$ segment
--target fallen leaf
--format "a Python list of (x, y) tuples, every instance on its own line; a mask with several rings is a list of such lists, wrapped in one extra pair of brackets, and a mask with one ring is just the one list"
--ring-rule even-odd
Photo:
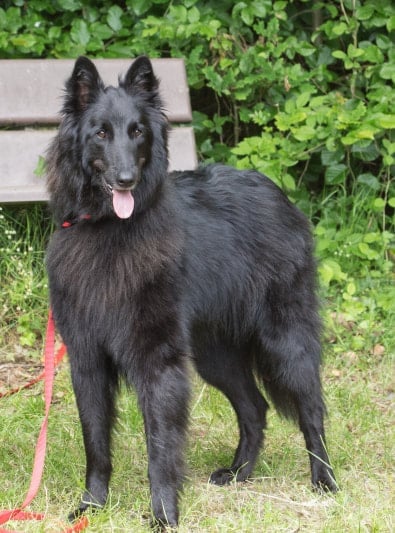
[(380, 344), (376, 344), (373, 349), (373, 352), (372, 352), (374, 356), (379, 357), (383, 356), (385, 350), (384, 346)]

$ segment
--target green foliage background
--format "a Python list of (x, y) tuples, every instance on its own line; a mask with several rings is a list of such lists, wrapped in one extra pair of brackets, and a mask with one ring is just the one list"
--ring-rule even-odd
[[(183, 57), (186, 61), (199, 153), (202, 159), (228, 162), (240, 168), (253, 167), (269, 175), (314, 221), (323, 293), (347, 320), (357, 320), (371, 330), (373, 315), (376, 321), (394, 312), (395, 291), (393, 272), (394, 247), (395, 63), (394, 31), (395, 27), (395, 4), (390, 0), (274, 1), (184, 0), (126, 0), (122, 2), (81, 0), (5, 0), (0, 9), (0, 58), (43, 57), (76, 57), (81, 54), (97, 57), (134, 57), (142, 53), (154, 57)], [(4, 210), (1, 223), (12, 232), (14, 227), (15, 213)], [(8, 250), (10, 237), (0, 234), (0, 247)], [(35, 294), (34, 275), (30, 294)]]

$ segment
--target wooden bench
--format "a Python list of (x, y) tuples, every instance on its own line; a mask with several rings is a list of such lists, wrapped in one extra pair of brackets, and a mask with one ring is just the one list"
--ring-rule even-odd
[[(0, 60), (0, 202), (11, 203), (45, 201), (49, 198), (45, 189), (45, 177), (34, 175), (40, 156), (44, 156), (50, 141), (56, 132), (56, 127), (60, 120), (59, 112), (61, 107), (64, 82), (71, 74), (74, 64), (74, 60)], [(155, 74), (160, 80), (160, 88), (165, 107), (165, 111), (172, 126), (169, 138), (169, 170), (185, 170), (195, 168), (197, 163), (193, 128), (188, 124), (192, 117), (189, 94), (184, 63), (182, 59), (152, 59)], [(94, 61), (105, 83), (111, 85), (117, 85), (119, 75), (124, 75), (133, 60), (99, 59)]]

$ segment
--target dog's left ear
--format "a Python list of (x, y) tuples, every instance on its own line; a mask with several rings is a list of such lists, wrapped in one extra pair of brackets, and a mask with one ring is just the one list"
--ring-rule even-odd
[(152, 65), (149, 59), (145, 56), (140, 56), (133, 62), (121, 84), (128, 92), (156, 93), (159, 85), (158, 79), (154, 76)]

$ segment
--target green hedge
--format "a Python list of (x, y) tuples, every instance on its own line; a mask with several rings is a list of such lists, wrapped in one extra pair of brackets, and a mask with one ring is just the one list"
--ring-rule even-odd
[(16, 0), (4, 2), (6, 7), (0, 9), (0, 56), (5, 57), (75, 57), (83, 53), (95, 57), (130, 57), (145, 53), (151, 56), (181, 56), (186, 58), (189, 78), (196, 110), (196, 123), (202, 156), (218, 160), (231, 159), (237, 164), (258, 167), (291, 191), (303, 183), (317, 190), (342, 184), (351, 186), (356, 182), (376, 190), (388, 182), (395, 149), (391, 129), (395, 128), (394, 97), (395, 66), (394, 62), (395, 50), (391, 38), (395, 24), (395, 7), (391, 0), (309, 2), (259, 0), (235, 3), (227, 0), (168, 2), (161, 0), (127, 0), (116, 5), (111, 1), (98, 2), (71, 0)]

